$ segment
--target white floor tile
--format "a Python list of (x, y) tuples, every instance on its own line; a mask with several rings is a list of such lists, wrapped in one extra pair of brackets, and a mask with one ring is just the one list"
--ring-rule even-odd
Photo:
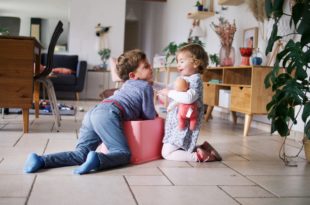
[[(84, 106), (85, 112), (77, 112), (75, 116), (62, 116), (60, 133), (55, 131), (53, 116), (42, 116), (38, 119), (30, 114), (30, 132), (24, 135), (22, 131), (22, 114), (6, 115), (4, 119), (0, 119), (0, 204), (10, 205), (29, 204), (121, 204), (188, 204), (275, 205), (306, 205), (310, 204), (310, 165), (303, 159), (304, 153), (296, 161), (298, 167), (285, 167), (282, 161), (277, 157), (283, 138), (276, 135), (270, 135), (268, 131), (251, 128), (248, 136), (243, 138), (243, 124), (234, 124), (229, 121), (215, 117), (207, 123), (203, 122), (198, 144), (208, 141), (217, 149), (223, 158), (222, 162), (203, 163), (170, 161), (161, 159), (137, 165), (130, 165), (80, 176), (74, 175), (73, 171), (77, 166), (48, 169), (43, 169), (34, 174), (23, 174), (23, 168), (25, 160), (29, 153), (34, 152), (39, 154), (70, 150), (74, 149), (83, 117), (98, 101), (63, 101), (67, 105)], [(291, 154), (297, 153), (300, 144), (296, 140), (288, 140), (286, 150)]]
[(232, 170), (227, 168), (162, 168), (162, 170), (167, 177), (176, 185), (232, 185), (253, 185), (253, 183), (249, 180)]
[(267, 190), (275, 194), (280, 197), (310, 197), (310, 176), (250, 176), (249, 178)]
[(237, 198), (237, 202), (238, 201), (243, 205), (309, 205), (310, 203), (310, 198)]
[(132, 190), (139, 204), (148, 205), (187, 205), (191, 204), (200, 205), (212, 204), (231, 205), (238, 205), (238, 203), (231, 198), (222, 191), (216, 186), (132, 186)]
[(122, 205), (126, 204), (130, 205), (135, 203), (134, 199), (123, 177), (113, 176), (108, 177), (100, 176), (94, 176), (89, 175), (79, 176), (75, 175), (69, 176), (53, 176), (39, 175), (36, 180), (35, 184), (28, 202), (29, 205), (39, 205), (43, 204), (47, 205), (64, 204), (64, 205), (68, 204), (81, 205), (90, 204), (94, 205), (109, 204)]

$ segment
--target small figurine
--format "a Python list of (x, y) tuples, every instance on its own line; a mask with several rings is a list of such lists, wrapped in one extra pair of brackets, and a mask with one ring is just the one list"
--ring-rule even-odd
[[(194, 130), (196, 125), (198, 114), (197, 106), (196, 102), (195, 102), (191, 104), (185, 104), (176, 102), (174, 103), (170, 103), (170, 104), (167, 109), (168, 112), (172, 110), (174, 107), (178, 106), (178, 115), (179, 127), (180, 129), (184, 129), (185, 127), (186, 119), (189, 119), (190, 127), (189, 125), (190, 130)], [(181, 78), (177, 78), (175, 81), (174, 85), (174, 89), (177, 91), (182, 92), (186, 92), (189, 88), (189, 84), (185, 79)]]

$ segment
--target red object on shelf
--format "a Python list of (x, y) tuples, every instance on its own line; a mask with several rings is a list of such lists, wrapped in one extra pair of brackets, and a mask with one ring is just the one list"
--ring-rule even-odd
[(249, 66), (250, 64), (250, 56), (252, 55), (253, 49), (254, 48), (240, 47), (240, 52), (242, 57), (241, 60), (241, 66)]

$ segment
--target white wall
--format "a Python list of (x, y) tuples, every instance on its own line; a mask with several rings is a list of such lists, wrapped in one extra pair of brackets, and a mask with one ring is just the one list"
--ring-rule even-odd
[[(196, 11), (196, 7), (194, 7), (196, 1), (192, 0), (167, 0), (167, 3), (151, 2), (145, 2), (144, 7), (143, 40), (143, 48), (151, 60), (156, 53), (162, 53), (163, 48), (167, 46), (169, 42), (173, 41), (177, 43), (187, 41), (189, 31), (192, 26), (192, 20), (187, 18), (187, 13)], [(220, 46), (220, 40), (216, 33), (210, 27), (211, 22), (218, 24), (218, 19), (221, 15), (231, 22), (235, 19), (237, 30), (234, 37), (233, 45), (235, 48), (235, 53), (236, 57), (235, 61), (235, 65), (240, 64), (241, 56), (238, 48), (242, 46), (243, 30), (253, 27), (259, 27), (258, 23), (250, 11), (246, 4), (244, 4), (237, 6), (228, 6), (228, 10), (222, 11), (220, 6), (217, 4), (217, 0), (214, 0), (214, 10), (221, 12), (214, 16), (201, 21), (200, 26), (205, 30), (206, 36), (200, 39), (206, 44), (205, 48), (208, 53), (219, 53)], [(262, 32), (259, 32), (258, 46), (261, 50), (265, 49), (265, 43), (262, 38)], [(255, 116), (254, 119), (265, 123), (270, 123), (266, 116)], [(219, 107), (216, 109), (222, 111)]]
[(95, 27), (99, 22), (103, 26), (111, 26), (111, 27), (108, 33), (108, 46), (111, 50), (111, 56), (118, 56), (123, 52), (124, 38), (124, 30), (125, 16), (126, 0), (94, 0), (90, 1), (78, 0), (73, 0), (69, 6), (70, 10), (69, 18), (70, 22), (69, 41), (69, 53), (78, 54), (80, 59), (87, 60), (88, 64), (88, 68), (90, 68), (101, 63), (98, 53), (98, 43), (99, 38), (95, 35)]
[[(143, 33), (145, 34), (143, 39), (144, 45), (144, 49), (151, 57), (156, 53), (161, 53), (163, 48), (167, 46), (169, 42), (173, 41), (177, 43), (183, 42), (187, 40), (190, 28), (192, 27), (192, 20), (187, 18), (187, 13), (197, 10), (194, 6), (196, 1), (192, 0), (167, 0), (167, 3), (151, 2), (144, 2), (144, 22)], [(231, 22), (236, 21), (237, 30), (234, 38), (233, 45), (236, 50), (236, 65), (240, 63), (239, 47), (241, 47), (243, 34), (243, 30), (252, 27), (258, 27), (258, 23), (248, 8), (246, 4), (243, 4), (237, 7), (235, 6), (229, 6), (227, 11), (221, 11), (220, 7), (217, 3), (217, 0), (214, 0), (215, 11), (219, 11), (221, 13), (201, 21), (200, 26), (206, 31), (206, 36), (200, 39), (206, 44), (206, 49), (208, 53), (218, 53), (220, 48), (220, 40), (210, 26), (211, 22), (218, 23), (218, 17), (223, 16)], [(262, 47), (261, 33), (259, 33), (259, 47)]]

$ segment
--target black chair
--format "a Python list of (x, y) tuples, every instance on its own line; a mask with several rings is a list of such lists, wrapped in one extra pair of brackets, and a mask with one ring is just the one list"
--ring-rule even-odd
[(54, 51), (55, 47), (60, 35), (63, 31), (63, 24), (60, 20), (57, 25), (51, 38), (50, 43), (48, 49), (47, 57), (47, 61), (45, 69), (41, 72), (38, 75), (34, 76), (34, 81), (35, 80), (43, 85), (43, 89), (46, 89), (50, 104), (52, 112), (54, 116), (55, 120), (55, 124), (57, 131), (59, 131), (60, 123), (61, 118), (60, 117), (59, 109), (57, 104), (57, 100), (53, 84), (49, 77), (49, 73), (50, 74), (52, 70)]
[[(62, 97), (62, 93), (66, 93), (65, 97), (67, 98), (69, 93), (75, 93), (76, 100), (79, 100), (79, 93), (83, 90), (86, 76), (87, 68), (87, 61), (79, 60), (78, 55), (64, 55), (58, 54), (53, 56), (53, 63), (52, 67), (53, 77), (51, 80), (53, 83), (54, 87), (57, 97)], [(47, 55), (42, 53), (41, 58), (41, 63), (45, 66), (47, 59)], [(55, 72), (55, 70), (60, 68), (61, 69), (66, 69), (66, 72), (72, 71), (68, 73)]]

